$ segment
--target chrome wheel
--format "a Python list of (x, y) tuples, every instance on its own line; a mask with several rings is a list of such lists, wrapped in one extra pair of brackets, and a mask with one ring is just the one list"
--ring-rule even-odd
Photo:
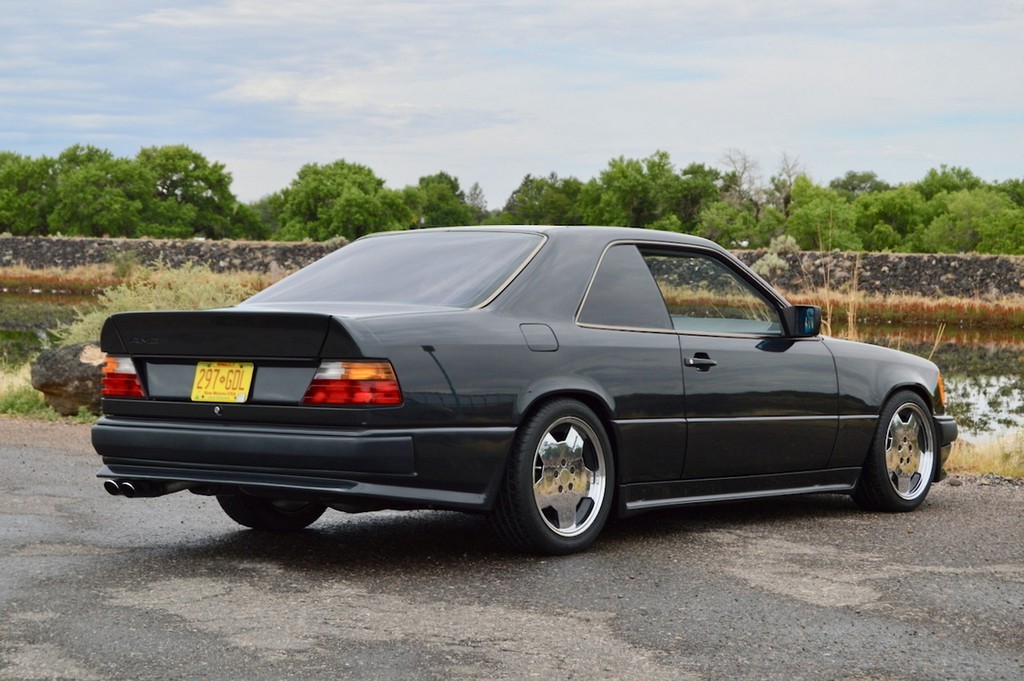
[(611, 511), (614, 486), (614, 457), (611, 444), (601, 421), (591, 408), (574, 399), (558, 398), (539, 405), (521, 425), (509, 454), (505, 477), (497, 497), (491, 520), (495, 531), (511, 545), (528, 552), (556, 555), (568, 554), (586, 549), (601, 531)]
[(901, 512), (911, 511), (920, 505), (927, 495), (938, 464), (936, 426), (929, 407), (921, 396), (909, 391), (901, 391), (890, 398), (880, 412), (873, 441), (865, 460), (861, 474), (853, 493), (853, 499), (863, 508), (874, 511)]
[(586, 531), (598, 516), (605, 499), (606, 474), (606, 454), (595, 431), (584, 421), (571, 415), (556, 421), (548, 428), (537, 447), (533, 461), (534, 500), (544, 522), (550, 530), (563, 537), (574, 537)]
[(887, 477), (895, 493), (903, 499), (913, 500), (924, 491), (931, 482), (930, 477), (934, 468), (935, 446), (932, 428), (924, 426), (932, 419), (915, 403), (911, 402), (903, 405), (894, 413), (889, 423), (885, 439), (885, 461)]

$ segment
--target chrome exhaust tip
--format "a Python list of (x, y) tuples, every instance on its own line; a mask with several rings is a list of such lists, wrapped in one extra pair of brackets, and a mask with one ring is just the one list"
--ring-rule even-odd
[(119, 484), (119, 488), (122, 494), (127, 498), (133, 498), (145, 495), (149, 488), (145, 483), (129, 481), (124, 481)]

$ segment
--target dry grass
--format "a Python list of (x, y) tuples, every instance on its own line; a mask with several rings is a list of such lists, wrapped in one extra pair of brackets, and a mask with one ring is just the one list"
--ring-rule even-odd
[[(30, 366), (26, 364), (17, 368), (5, 367), (0, 373), (0, 414), (38, 420), (55, 421), (63, 418), (46, 403), (42, 394), (31, 386), (30, 377)], [(74, 418), (81, 422), (91, 422), (95, 419)]]
[(0, 398), (13, 390), (18, 389), (30, 384), (30, 365), (26, 364), (19, 367), (8, 368), (0, 371)]
[(848, 326), (851, 319), (857, 324), (884, 324), (897, 323), (902, 326), (935, 326), (943, 324), (953, 328), (1021, 328), (1024, 324), (1024, 296), (1003, 297), (994, 299), (943, 297), (930, 298), (921, 296), (898, 295), (886, 296), (857, 292), (840, 292), (820, 289), (815, 291), (803, 291), (786, 295), (791, 303), (819, 305), (833, 326)]
[(962, 440), (956, 442), (946, 468), (949, 473), (963, 475), (981, 475), (992, 473), (1007, 477), (1024, 477), (1024, 432), (1017, 431), (996, 440), (980, 444), (975, 444)]
[(81, 266), (68, 269), (55, 268), (39, 269), (31, 269), (23, 265), (17, 264), (0, 268), (0, 285), (6, 288), (17, 289), (26, 289), (35, 288), (47, 290), (64, 290), (78, 292), (93, 292), (115, 285), (123, 279), (115, 274), (115, 266), (111, 264)]

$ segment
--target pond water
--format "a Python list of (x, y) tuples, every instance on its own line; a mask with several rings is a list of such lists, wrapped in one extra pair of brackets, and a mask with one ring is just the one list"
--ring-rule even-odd
[(16, 366), (25, 362), (54, 341), (53, 331), (74, 320), (76, 309), (91, 304), (95, 299), (95, 295), (41, 289), (37, 288), (15, 289), (0, 287), (0, 366)]
[(994, 439), (1011, 431), (1024, 428), (1024, 330), (970, 329), (939, 330), (933, 327), (901, 327), (893, 326), (859, 329), (859, 340), (897, 349), (931, 359), (941, 368), (946, 386), (948, 411), (957, 417), (962, 437), (975, 443)]
[[(858, 340), (898, 349), (932, 359), (942, 368), (947, 390), (949, 409), (958, 419), (963, 437), (976, 442), (997, 437), (1009, 431), (1024, 427), (1024, 330), (957, 329), (888, 325), (879, 327), (857, 327)], [(11, 290), (0, 288), (0, 366), (16, 366), (27, 361), (54, 341), (51, 330), (74, 319), (75, 310), (86, 307), (94, 301), (94, 297), (87, 294), (40, 290)], [(845, 329), (836, 329), (836, 335), (844, 335)]]

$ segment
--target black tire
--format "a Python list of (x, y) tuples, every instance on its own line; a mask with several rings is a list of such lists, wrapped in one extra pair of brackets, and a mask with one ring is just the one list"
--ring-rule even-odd
[(280, 532), (296, 531), (305, 528), (321, 517), (326, 510), (326, 506), (314, 502), (274, 500), (242, 494), (235, 495), (218, 495), (217, 499), (221, 507), (228, 516), (239, 524), (253, 529)]
[(887, 402), (881, 412), (874, 439), (853, 496), (856, 503), (867, 510), (891, 512), (905, 512), (914, 510), (924, 501), (933, 479), (938, 459), (936, 428), (930, 409), (921, 397), (914, 392), (902, 391), (892, 396)]
[(520, 426), (510, 453), (505, 476), (492, 516), (493, 525), (502, 539), (522, 551), (553, 555), (574, 553), (587, 548), (601, 532), (611, 510), (614, 487), (614, 468), (612, 451), (607, 434), (594, 412), (575, 400), (559, 399), (544, 404)]

